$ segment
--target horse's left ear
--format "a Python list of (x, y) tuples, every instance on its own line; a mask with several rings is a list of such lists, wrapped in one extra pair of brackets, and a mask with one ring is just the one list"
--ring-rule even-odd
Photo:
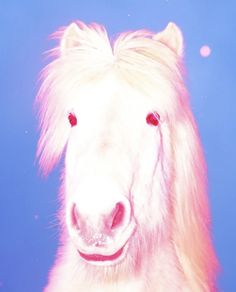
[(166, 45), (176, 53), (177, 55), (182, 56), (183, 54), (183, 38), (182, 33), (178, 26), (175, 24), (171, 22), (170, 22), (163, 31), (154, 35), (153, 39), (157, 40), (165, 44)]
[(60, 46), (61, 54), (65, 54), (68, 49), (72, 49), (77, 46), (79, 45), (79, 37), (80, 29), (76, 23), (71, 23), (64, 31), (62, 36)]

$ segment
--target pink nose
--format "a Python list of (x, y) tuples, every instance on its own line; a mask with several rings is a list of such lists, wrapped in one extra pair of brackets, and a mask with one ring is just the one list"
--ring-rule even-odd
[(80, 211), (78, 206), (74, 203), (71, 208), (70, 215), (70, 226), (73, 230), (77, 232), (78, 237), (80, 237), (86, 245), (93, 245), (97, 247), (107, 245), (107, 238), (115, 238), (117, 234), (122, 232), (129, 224), (131, 214), (131, 210), (129, 202), (123, 202), (119, 201), (121, 202), (117, 202), (111, 210), (106, 213), (102, 213), (98, 215), (93, 214), (89, 214), (84, 215), (82, 211)]

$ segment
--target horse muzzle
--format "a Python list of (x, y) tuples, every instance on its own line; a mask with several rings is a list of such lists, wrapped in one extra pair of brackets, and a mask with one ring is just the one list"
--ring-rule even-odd
[(110, 203), (110, 208), (103, 209), (100, 213), (98, 205), (96, 210), (91, 208), (91, 212), (88, 212), (88, 208), (86, 209), (80, 207), (79, 202), (72, 202), (68, 209), (67, 220), (67, 224), (70, 236), (76, 248), (81, 259), (89, 264), (98, 265), (113, 265), (119, 263), (126, 257), (130, 239), (135, 231), (135, 223), (130, 202), (126, 197), (119, 197), (120, 200), (115, 203)]

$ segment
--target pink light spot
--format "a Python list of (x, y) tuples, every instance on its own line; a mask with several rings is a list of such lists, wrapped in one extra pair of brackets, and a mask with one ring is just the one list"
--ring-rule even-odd
[(209, 46), (205, 45), (201, 47), (200, 50), (200, 55), (203, 57), (209, 57), (209, 56), (211, 53), (211, 48)]
[(38, 220), (39, 219), (39, 215), (35, 214), (34, 217), (35, 220)]

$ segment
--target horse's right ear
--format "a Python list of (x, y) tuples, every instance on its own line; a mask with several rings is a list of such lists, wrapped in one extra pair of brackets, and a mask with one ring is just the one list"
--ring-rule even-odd
[(68, 50), (72, 49), (77, 46), (78, 46), (79, 42), (79, 37), (80, 29), (76, 23), (71, 23), (64, 31), (61, 39), (60, 48), (61, 54), (65, 54), (67, 51)]

